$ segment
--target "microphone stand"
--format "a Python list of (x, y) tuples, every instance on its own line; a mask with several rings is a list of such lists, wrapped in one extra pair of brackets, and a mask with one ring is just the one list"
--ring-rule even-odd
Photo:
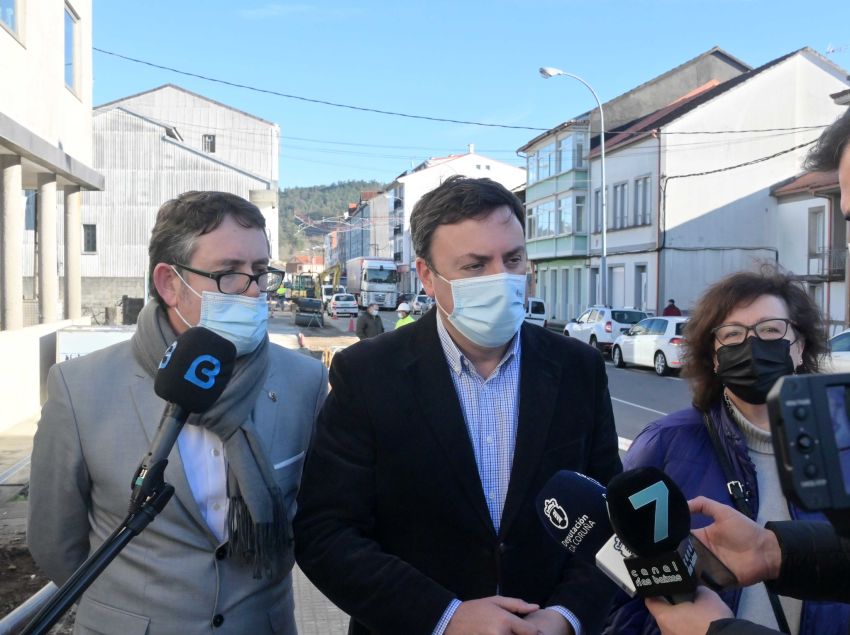
[(145, 529), (164, 508), (174, 493), (174, 487), (164, 481), (164, 471), (168, 458), (163, 458), (145, 468), (146, 460), (142, 461), (133, 479), (130, 508), (127, 516), (103, 544), (84, 561), (71, 576), (55, 593), (23, 630), (20, 635), (44, 635), (66, 611), (87, 589), (107, 566), (123, 549), (131, 540)]

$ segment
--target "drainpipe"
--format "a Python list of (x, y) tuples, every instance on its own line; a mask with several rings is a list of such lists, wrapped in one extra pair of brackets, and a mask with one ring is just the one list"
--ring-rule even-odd
[(663, 247), (662, 242), (662, 228), (661, 224), (662, 214), (662, 206), (666, 204), (666, 196), (662, 185), (661, 162), (661, 137), (660, 130), (656, 129), (653, 134), (656, 136), (658, 142), (657, 147), (657, 151), (658, 205), (657, 225), (656, 248), (656, 315), (661, 314), (661, 274), (662, 252)]

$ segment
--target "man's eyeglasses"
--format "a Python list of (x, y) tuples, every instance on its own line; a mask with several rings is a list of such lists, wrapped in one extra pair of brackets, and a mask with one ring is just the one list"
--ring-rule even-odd
[(778, 340), (784, 338), (787, 333), (789, 326), (795, 326), (791, 320), (782, 318), (774, 318), (760, 321), (750, 326), (736, 323), (724, 324), (716, 327), (711, 331), (718, 343), (724, 346), (742, 344), (746, 339), (748, 334), (751, 330), (758, 339), (765, 341)]
[(260, 292), (272, 292), (277, 290), (283, 282), (284, 272), (272, 269), (253, 274), (238, 272), (226, 272), (214, 273), (202, 271), (182, 264), (178, 264), (174, 266), (214, 280), (220, 293), (239, 295), (245, 293), (253, 282), (257, 284)]

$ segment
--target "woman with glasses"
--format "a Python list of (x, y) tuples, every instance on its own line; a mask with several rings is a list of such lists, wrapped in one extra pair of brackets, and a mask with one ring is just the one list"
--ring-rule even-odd
[[(820, 310), (802, 287), (788, 274), (766, 264), (759, 272), (739, 272), (727, 276), (708, 288), (698, 301), (685, 331), (685, 358), (682, 375), (688, 378), (693, 398), (692, 406), (653, 422), (637, 436), (623, 460), (624, 470), (653, 465), (670, 475), (688, 499), (702, 495), (736, 508), (760, 523), (795, 518), (826, 520), (823, 516), (795, 508), (782, 494), (771, 438), (766, 399), (769, 390), (783, 375), (818, 372), (820, 358), (826, 351), (826, 338)], [(850, 621), (850, 607), (834, 603), (811, 602), (776, 596), (762, 584), (721, 594), (729, 609), (729, 614), (794, 635), (845, 635)], [(621, 593), (606, 625), (605, 634), (647, 634), (660, 632), (640, 598), (630, 599)], [(692, 529), (711, 523), (707, 516), (691, 516)]]

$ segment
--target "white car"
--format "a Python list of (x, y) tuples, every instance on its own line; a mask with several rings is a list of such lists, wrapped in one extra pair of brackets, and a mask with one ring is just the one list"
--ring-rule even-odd
[(640, 310), (595, 306), (589, 308), (576, 319), (566, 324), (564, 328), (563, 334), (578, 339), (595, 347), (604, 353), (610, 350), (616, 337), (627, 331), (635, 324), (648, 317), (646, 313)]
[(644, 319), (616, 338), (612, 350), (612, 359), (616, 367), (622, 368), (629, 364), (652, 367), (659, 376), (667, 375), (672, 370), (680, 369), (682, 365), (681, 349), (684, 342), (684, 332), (688, 317), (654, 317)]
[(413, 314), (423, 314), (429, 310), (434, 304), (434, 300), (430, 296), (424, 295), (417, 295), (412, 302), (411, 306)]
[(845, 373), (850, 372), (850, 328), (830, 338), (828, 342), (829, 353), (824, 359), (822, 365), (822, 371), (828, 373)]
[(343, 315), (357, 316), (358, 312), (358, 307), (356, 299), (352, 294), (342, 293), (338, 293), (333, 295), (327, 304), (327, 314), (332, 317), (337, 317)]

